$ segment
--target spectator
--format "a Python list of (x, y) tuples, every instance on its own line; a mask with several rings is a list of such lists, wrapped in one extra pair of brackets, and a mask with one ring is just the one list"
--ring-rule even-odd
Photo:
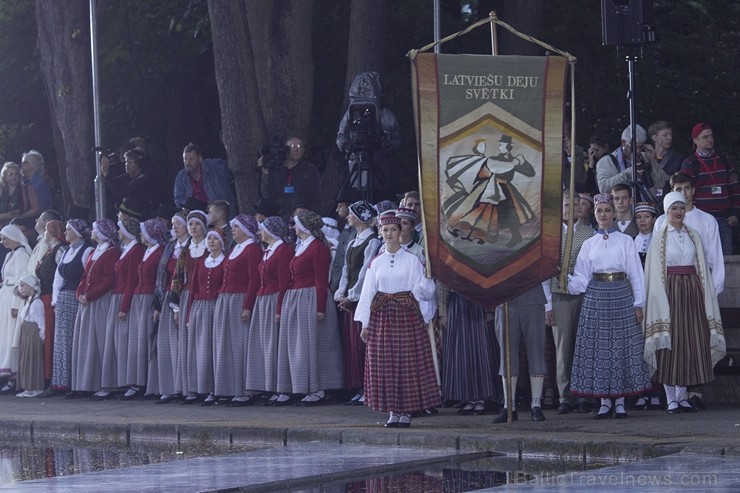
[(291, 137), (285, 142), (290, 151), (282, 166), (277, 169), (269, 169), (263, 156), (259, 158), (257, 167), (261, 170), (261, 194), (262, 198), (273, 200), (280, 203), (282, 216), (286, 216), (296, 209), (297, 204), (301, 204), (306, 208), (313, 211), (318, 210), (317, 192), (320, 188), (320, 175), (318, 169), (311, 163), (303, 158), (305, 151), (305, 144), (299, 137)]
[(21, 178), (20, 167), (15, 162), (6, 162), (0, 173), (0, 225), (8, 225), (11, 219), (18, 218), (24, 219), (37, 217), (41, 211), (41, 207), (35, 191), (32, 186), (21, 184)]
[(583, 189), (592, 196), (599, 193), (596, 175), (596, 165), (601, 158), (608, 153), (609, 146), (608, 141), (608, 133), (601, 131), (597, 131), (591, 136), (587, 153), (586, 182)]
[(54, 208), (51, 190), (47, 181), (42, 175), (41, 171), (44, 165), (44, 158), (40, 152), (35, 150), (30, 150), (22, 155), (21, 164), (21, 173), (23, 177), (23, 184), (30, 184), (36, 193), (40, 204), (41, 210), (48, 210)]
[(637, 235), (639, 231), (632, 212), (632, 193), (630, 187), (623, 183), (618, 183), (611, 191), (613, 198), (615, 209), (615, 224), (621, 232), (630, 236), (633, 238)]
[(229, 221), (231, 214), (230, 204), (222, 199), (210, 202), (207, 207), (209, 228), (220, 228), (225, 236), (225, 243), (224, 252), (229, 253), (234, 243), (232, 232), (232, 228)]
[[(668, 178), (680, 170), (683, 157), (671, 149), (672, 143), (672, 127), (670, 123), (666, 121), (659, 120), (650, 125), (648, 129), (648, 134), (653, 142), (654, 146), (645, 145), (649, 160), (655, 165), (660, 166)], [(667, 182), (664, 187), (658, 191), (657, 196), (661, 196), (670, 192), (670, 186)]]
[(715, 151), (712, 127), (708, 123), (702, 122), (695, 125), (692, 130), (692, 137), (696, 151), (682, 163), (681, 171), (694, 180), (694, 205), (715, 217), (718, 223), (723, 253), (730, 256), (733, 252), (733, 228), (737, 226), (740, 215), (740, 187), (737, 170), (727, 154)]
[[(632, 151), (631, 147), (632, 137), (631, 127), (624, 128), (621, 138), (621, 145), (610, 154), (605, 154), (596, 164), (596, 175), (599, 189), (602, 194), (609, 193), (616, 184), (623, 183), (628, 184), (634, 180), (640, 180), (647, 186), (651, 188), (662, 188), (667, 180), (667, 177), (660, 166), (654, 165), (648, 162), (646, 156), (642, 152), (648, 135), (642, 126), (636, 125), (636, 139), (638, 162), (635, 170), (636, 174), (633, 175), (632, 164)], [(646, 175), (645, 171), (650, 171)]]
[(217, 200), (224, 200), (232, 206), (232, 215), (237, 209), (237, 203), (233, 188), (233, 176), (226, 161), (222, 159), (203, 159), (202, 152), (198, 145), (191, 143), (184, 148), (183, 153), (184, 168), (177, 174), (174, 187), (174, 201), (176, 206), (183, 207), (188, 197), (193, 197), (206, 203)]
[(116, 201), (122, 201), (126, 198), (134, 199), (143, 204), (146, 208), (143, 212), (147, 215), (151, 213), (151, 203), (153, 188), (152, 180), (144, 174), (145, 160), (144, 155), (136, 149), (133, 149), (125, 152), (124, 156), (125, 164), (125, 173), (115, 176), (110, 173), (109, 164), (108, 160), (101, 160), (101, 165), (100, 169), (108, 189), (114, 197)]
[(252, 207), (254, 211), (254, 216), (257, 221), (261, 224), (265, 218), (280, 215), (280, 204), (274, 201), (262, 198), (260, 198)]

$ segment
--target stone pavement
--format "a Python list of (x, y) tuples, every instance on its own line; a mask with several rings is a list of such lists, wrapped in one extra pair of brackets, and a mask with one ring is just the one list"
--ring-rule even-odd
[(175, 403), (156, 405), (151, 401), (117, 401), (91, 402), (86, 399), (66, 400), (61, 397), (43, 399), (0, 396), (0, 437), (27, 441), (45, 439), (108, 441), (127, 443), (160, 440), (194, 443), (248, 443), (274, 445), (296, 444), (315, 441), (331, 444), (370, 445), (395, 445), (403, 447), (456, 449), (465, 452), (490, 451), (521, 457), (553, 457), (572, 460), (630, 460), (661, 456), (677, 452), (740, 456), (740, 405), (710, 405), (708, 410), (692, 414), (669, 415), (663, 411), (629, 411), (629, 419), (593, 420), (593, 414), (556, 415), (554, 411), (545, 411), (546, 422), (531, 422), (528, 411), (520, 411), (520, 420), (511, 424), (492, 425), (492, 416), (458, 416), (455, 409), (440, 409), (440, 415), (414, 419), (410, 429), (387, 429), (382, 426), (388, 415), (362, 407), (329, 404), (309, 408), (290, 406), (276, 408), (259, 406), (241, 408), (186, 406)]

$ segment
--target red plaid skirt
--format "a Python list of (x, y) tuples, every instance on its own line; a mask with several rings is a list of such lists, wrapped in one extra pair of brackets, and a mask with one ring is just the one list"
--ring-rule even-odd
[(375, 410), (408, 413), (441, 405), (440, 390), (436, 377), (427, 327), (419, 311), (418, 305), (410, 293), (399, 293), (392, 295), (378, 293), (374, 299), (368, 329), (369, 330), (365, 364), (365, 403)]

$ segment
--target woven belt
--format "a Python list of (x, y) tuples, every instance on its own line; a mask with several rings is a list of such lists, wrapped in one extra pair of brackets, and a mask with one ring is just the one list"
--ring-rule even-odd
[(626, 280), (628, 278), (624, 272), (615, 272), (613, 273), (594, 273), (592, 277), (595, 281), (609, 282), (622, 281)]
[(696, 269), (694, 265), (688, 265), (686, 266), (671, 266), (667, 267), (667, 274), (672, 275), (689, 275), (696, 274)]
[(407, 291), (394, 293), (391, 294), (381, 292), (377, 292), (371, 304), (371, 310), (374, 311), (378, 310), (387, 303), (392, 301), (396, 303), (405, 310), (414, 309), (418, 309), (418, 305), (411, 292)]

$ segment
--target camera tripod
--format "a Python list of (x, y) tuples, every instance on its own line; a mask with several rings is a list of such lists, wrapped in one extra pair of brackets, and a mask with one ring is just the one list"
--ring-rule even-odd
[(378, 160), (378, 152), (374, 150), (349, 151), (346, 162), (350, 171), (348, 176), (340, 188), (340, 190), (349, 189), (355, 189), (360, 191), (363, 199), (374, 204), (375, 192), (389, 189), (389, 184), (381, 169)]

